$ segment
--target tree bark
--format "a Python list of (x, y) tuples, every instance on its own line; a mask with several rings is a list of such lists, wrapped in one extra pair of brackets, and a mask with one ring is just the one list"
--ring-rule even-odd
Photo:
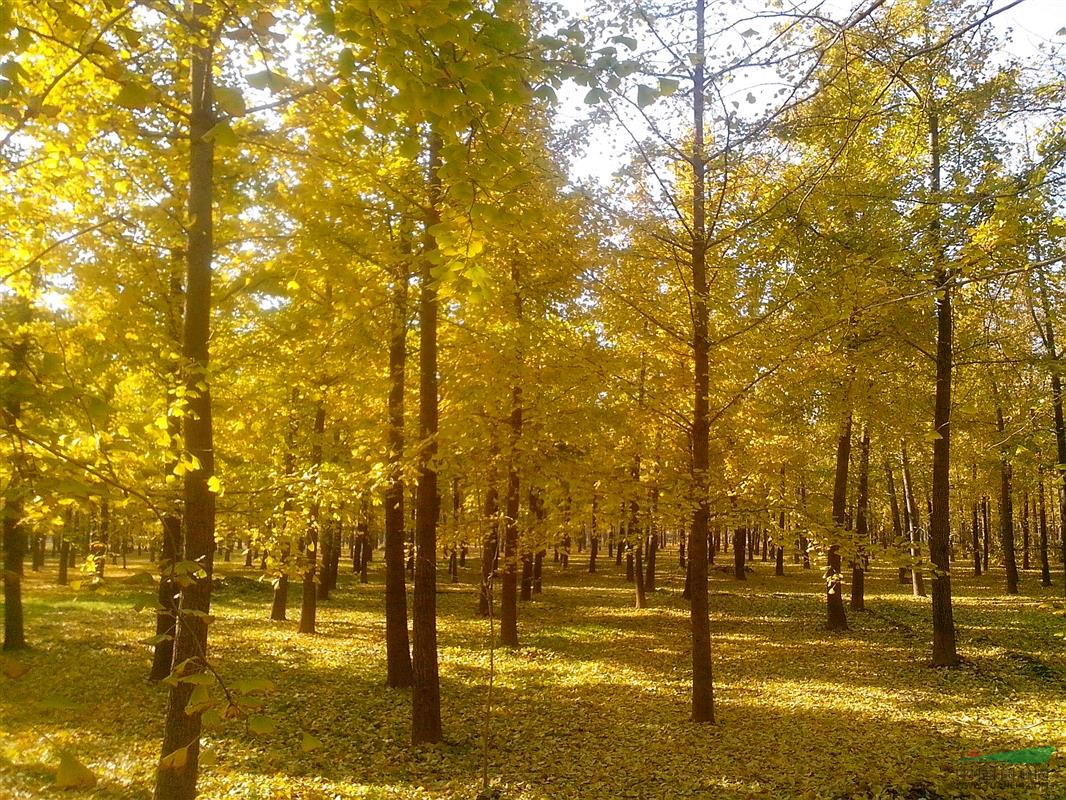
[[(852, 414), (849, 409), (844, 417), (842, 430), (837, 443), (833, 500), (833, 518), (835, 526), (834, 537), (842, 535), (846, 521), (847, 487), (852, 435)], [(841, 557), (839, 551), (839, 543), (831, 540), (827, 552), (827, 563), (825, 575), (827, 608), (827, 628), (831, 631), (840, 631), (848, 629), (846, 614), (843, 601), (841, 577)]]
[(952, 296), (954, 288), (954, 276), (944, 267), (939, 236), (940, 154), (939, 119), (934, 102), (930, 110), (930, 187), (934, 202), (934, 218), (931, 228), (934, 236), (937, 334), (936, 339), (936, 375), (934, 409), (934, 430), (938, 435), (933, 444), (932, 485), (932, 504), (929, 533), (929, 555), (933, 566), (932, 589), (933, 664), (937, 666), (952, 666), (957, 664), (956, 635), (953, 617), (950, 568), (950, 427), (952, 380), (954, 361)]
[[(1018, 594), (1018, 573), (1016, 559), (1013, 517), (1012, 467), (1008, 455), (1007, 444), (1002, 444), (1000, 455), (1000, 542), (1006, 578), (1006, 592), (1011, 595)], [(997, 399), (996, 412), (996, 426), (1002, 440), (1005, 436), (1005, 422), (1002, 408)], [(993, 394), (998, 395), (996, 384), (993, 381)]]
[(1041, 566), (1041, 586), (1048, 587), (1052, 585), (1048, 552), (1048, 529), (1045, 499), (1045, 490), (1043, 472), (1041, 467), (1038, 487), (1039, 531), (1039, 551)]
[[(318, 566), (319, 562), (320, 522), (320, 502), (317, 492), (312, 505), (305, 545), (305, 569), (303, 574), (301, 611), (298, 632), (302, 634), (312, 634), (316, 633)], [(320, 399), (316, 406), (311, 453), (311, 466), (317, 482), (322, 460), (322, 437), (324, 433), (325, 413), (324, 402)]]
[(866, 547), (868, 543), (869, 531), (868, 514), (870, 437), (868, 424), (864, 423), (862, 430), (857, 491), (855, 528), (857, 541), (856, 556), (852, 571), (852, 582), (850, 600), (850, 608), (855, 611), (865, 611), (865, 600), (864, 596), (866, 564)]
[(709, 503), (708, 494), (710, 459), (709, 435), (710, 423), (709, 406), (710, 356), (708, 305), (709, 291), (706, 262), (706, 220), (704, 124), (705, 89), (705, 22), (706, 0), (695, 0), (696, 36), (693, 75), (693, 212), (691, 262), (693, 289), (693, 307), (694, 407), (692, 433), (692, 468), (695, 506), (689, 548), (689, 590), (692, 643), (692, 721), (714, 723), (713, 673), (711, 652), (708, 586), (707, 540), (709, 529)]
[(901, 455), (904, 502), (904, 521), (910, 544), (909, 550), (912, 561), (911, 571), (913, 596), (925, 597), (926, 593), (924, 581), (924, 576), (921, 562), (919, 513), (915, 498), (913, 485), (911, 477), (909, 457), (905, 442), (901, 442)]
[[(205, 21), (213, 12), (211, 0), (204, 0), (190, 5), (189, 26), (196, 35), (190, 51), (190, 152), (188, 186), (188, 217), (186, 259), (186, 298), (182, 346), (188, 408), (183, 419), (184, 447), (199, 464), (185, 472), (183, 486), (183, 560), (198, 563), (199, 569), (181, 590), (174, 645), (174, 664), (187, 662), (186, 674), (205, 670), (207, 653), (207, 616), (210, 610), (215, 532), (215, 495), (208, 484), (214, 472), (214, 450), (208, 365), (209, 355), (213, 246), (213, 143), (203, 137), (216, 123), (213, 94), (213, 42)], [(193, 800), (196, 794), (201, 724), (201, 714), (185, 712), (194, 686), (181, 681), (169, 689), (165, 715), (162, 754), (164, 759), (185, 747), (184, 764), (178, 768), (162, 760), (156, 773), (155, 800)]]
[[(412, 744), (437, 743), (442, 739), (436, 620), (436, 591), (437, 525), (439, 514), (438, 476), (436, 462), (439, 409), (437, 332), (439, 308), (437, 291), (430, 258), (422, 259), (420, 282), (419, 317), (419, 423), (422, 446), (419, 453), (415, 542), (416, 560), (413, 597), (412, 706)], [(438, 134), (432, 131), (428, 148), (429, 208), (426, 221), (427, 235), (427, 254), (438, 249), (431, 229), (439, 222), (441, 191), (440, 167), (442, 142)]]
[(161, 575), (157, 599), (159, 606), (156, 617), (156, 635), (166, 637), (155, 645), (152, 665), (149, 676), (149, 681), (155, 683), (170, 675), (173, 664), (174, 638), (178, 609), (178, 588), (173, 579), (173, 569), (178, 560), (178, 556), (181, 551), (181, 535), (182, 519), (173, 513), (164, 515), (161, 561), (160, 567)]

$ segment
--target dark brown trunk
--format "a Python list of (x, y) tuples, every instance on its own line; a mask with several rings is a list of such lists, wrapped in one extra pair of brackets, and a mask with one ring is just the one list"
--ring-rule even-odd
[[(1006, 594), (1018, 594), (1018, 573), (1016, 559), (1013, 517), (1012, 466), (1008, 456), (1008, 446), (1005, 442), (1006, 430), (1002, 408), (997, 399), (996, 414), (996, 424), (1001, 440), (1005, 443), (1001, 446), (1000, 463), (1000, 543), (1006, 578)], [(995, 382), (993, 382), (993, 394), (999, 396)]]
[[(978, 577), (982, 575), (981, 559), (980, 536), (979, 505), (976, 497), (972, 507), (971, 532), (972, 556), (974, 564), (974, 576)], [(976, 489), (977, 468), (976, 463), (971, 468), (972, 481)]]
[(745, 544), (747, 537), (747, 530), (743, 528), (738, 528), (733, 531), (732, 538), (734, 561), (734, 578), (738, 580), (746, 580), (745, 549)]
[(499, 500), (494, 466), (496, 462), (497, 454), (494, 447), (490, 462), (489, 487), (486, 495), (484, 512), (488, 525), (488, 531), (482, 543), (481, 562), (481, 580), (479, 594), (479, 614), (484, 617), (489, 617), (492, 599), (491, 586), (497, 549), (499, 544)]
[(645, 578), (645, 592), (652, 592), (656, 591), (656, 559), (659, 542), (659, 538), (656, 534), (652, 534), (647, 539), (646, 555)]
[(934, 238), (937, 330), (936, 345), (936, 376), (934, 410), (934, 430), (938, 435), (933, 444), (932, 475), (932, 503), (929, 532), (929, 554), (932, 565), (932, 622), (933, 632), (932, 661), (935, 666), (952, 666), (957, 664), (956, 635), (953, 617), (950, 568), (950, 427), (952, 380), (954, 362), (952, 294), (954, 290), (954, 276), (944, 266), (939, 236), (940, 156), (939, 121), (935, 104), (930, 111), (930, 187), (934, 202), (934, 219), (931, 227)]
[(599, 548), (599, 537), (597, 527), (597, 509), (598, 501), (597, 496), (593, 493), (590, 529), (589, 573), (595, 573), (597, 568), (597, 560)]
[[(842, 536), (845, 525), (848, 477), (848, 468), (850, 460), (852, 423), (852, 415), (849, 410), (844, 417), (842, 431), (837, 442), (833, 503), (833, 518), (836, 528), (833, 534), (834, 538)], [(841, 559), (838, 543), (831, 540), (827, 553), (827, 565), (825, 574), (827, 606), (827, 628), (832, 631), (848, 630), (847, 621), (842, 592), (841, 573)]]
[[(392, 320), (389, 335), (388, 456), (388, 482), (385, 488), (385, 624), (386, 684), (394, 690), (411, 686), (410, 643), (407, 632), (407, 584), (404, 575), (404, 494), (403, 463), (404, 441), (404, 399), (407, 383), (407, 298), (408, 269), (405, 262), (393, 277), (390, 295)], [(404, 236), (406, 250), (412, 249)]]
[(856, 558), (853, 564), (850, 606), (853, 611), (865, 611), (865, 600), (864, 595), (867, 558), (866, 552), (869, 536), (868, 508), (869, 502), (869, 469), (870, 437), (868, 425), (864, 422), (860, 444), (860, 454), (856, 506), (855, 528), (857, 541)]
[[(306, 537), (304, 555), (305, 561), (302, 585), (302, 594), (301, 611), (298, 629), (300, 634), (312, 634), (316, 633), (318, 567), (319, 563), (320, 521), (320, 501), (317, 496), (313, 501)], [(316, 405), (311, 454), (311, 465), (316, 477), (322, 464), (322, 437), (324, 433), (325, 413), (324, 403), (320, 399)]]
[(158, 594), (158, 606), (156, 620), (156, 637), (167, 637), (158, 640), (154, 648), (153, 661), (148, 681), (155, 683), (167, 677), (172, 670), (173, 660), (175, 626), (177, 618), (179, 591), (173, 580), (173, 569), (181, 552), (181, 518), (173, 514), (165, 514), (162, 524), (163, 531), (160, 570), (161, 576)]
[[(191, 4), (188, 24), (197, 34), (190, 55), (190, 146), (186, 264), (186, 301), (183, 328), (183, 351), (187, 405), (183, 421), (184, 448), (199, 463), (183, 475), (183, 560), (199, 566), (181, 589), (174, 645), (174, 663), (188, 662), (185, 673), (203, 672), (207, 650), (207, 616), (210, 610), (215, 532), (215, 495), (208, 484), (215, 471), (210, 391), (209, 354), (213, 244), (213, 187), (214, 155), (212, 142), (203, 137), (216, 123), (213, 107), (212, 35), (205, 22), (214, 12), (210, 0)], [(161, 762), (156, 774), (155, 800), (193, 800), (196, 796), (201, 724), (200, 713), (185, 712), (194, 685), (180, 682), (170, 687), (165, 714), (162, 753), (164, 760), (183, 750), (183, 765), (173, 767), (173, 758)]]
[(693, 214), (691, 260), (693, 291), (692, 315), (693, 319), (694, 399), (692, 435), (692, 471), (695, 505), (689, 548), (690, 576), (689, 591), (692, 644), (692, 721), (715, 723), (707, 576), (709, 519), (708, 489), (710, 464), (709, 364), (710, 346), (708, 332), (708, 300), (709, 290), (706, 265), (706, 218), (704, 130), (705, 80), (705, 0), (696, 0), (696, 36), (693, 75)]
[[(520, 502), (520, 481), (518, 459), (518, 450), (522, 429), (522, 394), (521, 387), (517, 382), (512, 389), (512, 405), (510, 417), (510, 446), (504, 529), (503, 564), (503, 574), (501, 582), (501, 644), (514, 648), (519, 646), (517, 621), (518, 603), (518, 574), (517, 570), (518, 530), (518, 518)], [(517, 268), (512, 268), (516, 281), (516, 304), (520, 312), (521, 304), (517, 283)]]
[[(437, 289), (430, 258), (424, 257), (421, 266), (419, 309), (419, 418), (420, 440), (415, 542), (416, 559), (413, 595), (412, 706), (412, 744), (438, 743), (442, 737), (437, 642), (436, 591), (437, 526), (439, 514), (438, 476), (436, 462), (439, 407), (437, 330), (439, 309)], [(432, 231), (439, 222), (441, 195), (440, 167), (442, 142), (436, 133), (431, 133), (428, 151), (428, 179), (429, 208), (426, 221), (426, 254), (438, 250)]]
[(1026, 489), (1023, 493), (1023, 505), (1021, 521), (1023, 543), (1022, 548), (1022, 570), (1030, 570), (1030, 512), (1029, 493)]
[(1040, 472), (1038, 504), (1039, 526), (1039, 551), (1041, 566), (1041, 585), (1047, 587), (1052, 585), (1048, 552), (1048, 529), (1045, 499), (1045, 490), (1043, 472), (1043, 467)]

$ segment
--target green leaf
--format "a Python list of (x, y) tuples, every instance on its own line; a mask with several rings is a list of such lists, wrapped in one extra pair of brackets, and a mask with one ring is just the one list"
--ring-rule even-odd
[(353, 51), (349, 48), (344, 48), (340, 53), (338, 59), (338, 70), (341, 75), (345, 77), (351, 76), (355, 71), (356, 67), (356, 63)]
[(638, 46), (638, 42), (634, 37), (620, 35), (612, 37), (610, 41), (616, 43), (623, 44), (630, 50), (636, 50)]
[(679, 81), (675, 79), (665, 78), (660, 78), (658, 83), (659, 85), (659, 94), (662, 96), (669, 96), (676, 92), (679, 87)]
[(134, 109), (142, 109), (147, 107), (151, 102), (153, 98), (152, 92), (147, 88), (131, 82), (122, 84), (119, 92), (115, 99), (116, 105), (127, 108)]
[(280, 76), (267, 69), (262, 71), (246, 75), (245, 79), (249, 86), (255, 89), (263, 90), (278, 91), (284, 86), (284, 79)]
[(180, 677), (177, 682), (191, 685), (207, 687), (214, 684), (215, 680), (214, 676), (209, 673), (201, 672)]
[(659, 95), (658, 91), (651, 87), (644, 85), (639, 85), (637, 92), (637, 103), (640, 108), (646, 107), (654, 103), (657, 99)]
[(584, 102), (587, 104), (596, 104), (607, 99), (607, 94), (602, 89), (594, 88), (585, 95)]
[(534, 97), (544, 100), (552, 104), (558, 103), (557, 95), (553, 87), (547, 84), (544, 84), (537, 88), (534, 93)]
[(192, 692), (185, 708), (186, 715), (194, 715), (204, 711), (211, 707), (214, 703), (207, 685), (197, 685)]
[(267, 735), (273, 733), (276, 729), (276, 724), (271, 718), (261, 715), (253, 715), (248, 718), (248, 729), (253, 733), (259, 735)]
[(268, 679), (256, 678), (244, 679), (234, 681), (231, 685), (233, 690), (241, 694), (252, 694), (273, 692), (276, 688), (274, 682)]
[(232, 117), (241, 117), (247, 112), (247, 108), (244, 98), (239, 90), (231, 87), (220, 87), (215, 87), (215, 99), (218, 106), (221, 110)]
[(206, 142), (214, 142), (218, 145), (223, 146), (232, 146), (238, 144), (238, 138), (235, 132), (231, 128), (228, 120), (224, 120), (219, 122), (202, 135), (202, 139)]
[(302, 751), (306, 753), (321, 748), (323, 745), (321, 741), (304, 731), (302, 735), (301, 747)]

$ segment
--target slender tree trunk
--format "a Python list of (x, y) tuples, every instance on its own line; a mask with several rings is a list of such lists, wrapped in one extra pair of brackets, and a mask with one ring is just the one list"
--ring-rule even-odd
[(924, 578), (921, 560), (919, 511), (915, 500), (914, 489), (911, 477), (909, 458), (905, 442), (901, 446), (901, 452), (904, 504), (904, 521), (910, 543), (912, 590), (913, 596), (926, 597)]
[(982, 524), (982, 547), (983, 569), (985, 573), (989, 573), (989, 557), (991, 530), (990, 507), (990, 502), (988, 496), (983, 496), (981, 502)]
[(1023, 541), (1023, 545), (1022, 549), (1023, 557), (1022, 569), (1026, 570), (1030, 569), (1030, 501), (1028, 490), (1023, 490), (1023, 505), (1021, 521)]
[(1038, 489), (1039, 527), (1039, 551), (1041, 566), (1041, 586), (1048, 587), (1052, 585), (1048, 553), (1048, 529), (1045, 499), (1045, 490), (1043, 472), (1041, 467)]
[[(1016, 559), (1013, 519), (1012, 468), (1009, 458), (1006, 444), (1001, 447), (1000, 460), (1000, 542), (1006, 577), (1006, 594), (1018, 594), (1018, 573)], [(1002, 408), (997, 399), (996, 414), (997, 429), (1001, 438), (1005, 437), (1005, 422)], [(996, 386), (993, 381), (993, 394), (999, 395)]]
[(645, 592), (652, 592), (656, 591), (656, 560), (659, 542), (659, 536), (654, 532), (647, 537), (645, 573)]
[[(510, 417), (510, 431), (511, 445), (509, 459), (503, 553), (504, 569), (501, 584), (501, 644), (514, 648), (519, 646), (517, 622), (518, 594), (517, 552), (518, 546), (518, 518), (520, 502), (520, 480), (518, 460), (518, 449), (522, 428), (522, 391), (517, 379), (512, 391), (512, 407)], [(517, 277), (517, 268), (513, 268), (513, 275)], [(520, 299), (516, 304), (521, 308)]]
[[(422, 259), (419, 308), (419, 415), (421, 447), (419, 454), (416, 523), (416, 561), (413, 600), (413, 627), (412, 744), (437, 743), (442, 739), (436, 620), (436, 589), (437, 525), (439, 514), (438, 476), (436, 462), (439, 407), (437, 332), (439, 308), (437, 291), (431, 260), (427, 257)], [(429, 148), (429, 211), (427, 215), (427, 254), (438, 250), (432, 231), (438, 222), (441, 191), (440, 171), (442, 142), (438, 134), (431, 133)]]
[(715, 722), (709, 614), (707, 544), (709, 525), (708, 489), (710, 462), (709, 429), (710, 344), (708, 334), (708, 300), (709, 290), (706, 265), (706, 218), (704, 128), (705, 82), (705, 0), (695, 0), (696, 36), (693, 75), (693, 212), (691, 262), (693, 285), (693, 307), (694, 407), (692, 433), (692, 464), (695, 507), (689, 547), (690, 584), (689, 591), (692, 640), (692, 721), (711, 723)]
[[(316, 630), (317, 604), (317, 589), (320, 533), (319, 529), (320, 501), (316, 495), (312, 508), (306, 537), (305, 556), (306, 561), (302, 584), (302, 594), (301, 611), (298, 629), (300, 634), (314, 634)], [(313, 430), (311, 467), (317, 479), (322, 460), (322, 437), (324, 433), (325, 413), (324, 403), (320, 399), (317, 404)]]
[[(3, 406), (3, 420), (13, 452), (10, 456), (11, 473), (1, 509), (4, 558), (4, 651), (22, 650), (26, 645), (22, 599), (23, 569), (27, 540), (23, 519), (24, 468), (25, 458), (17, 431), (22, 411), (19, 391), (10, 391)], [(24, 371), (29, 347), (29, 340), (24, 336), (11, 349), (9, 371), (15, 380), (25, 379)], [(26, 307), (21, 315), (27, 324), (30, 317), (30, 304), (26, 301), (19, 304)]]
[(490, 463), (489, 487), (485, 499), (485, 516), (488, 522), (488, 531), (482, 543), (481, 566), (481, 580), (479, 594), (479, 614), (484, 617), (488, 617), (490, 613), (491, 593), (491, 582), (494, 571), (493, 567), (499, 542), (499, 498), (496, 483), (495, 463), (497, 455), (494, 448)]
[[(833, 500), (833, 519), (837, 529), (834, 533), (834, 538), (842, 535), (846, 520), (848, 468), (850, 460), (852, 424), (852, 414), (850, 410), (845, 415), (837, 446)], [(846, 614), (843, 600), (841, 578), (841, 559), (838, 542), (831, 541), (827, 553), (827, 563), (825, 575), (827, 606), (827, 628), (832, 631), (848, 630)]]
[[(981, 558), (980, 537), (979, 504), (976, 497), (972, 507), (971, 533), (972, 543), (972, 555), (974, 563), (974, 576), (978, 577), (982, 575)], [(976, 487), (977, 469), (976, 463), (971, 468), (972, 480)]]
[(63, 586), (68, 585), (68, 564), (70, 557), (70, 543), (66, 536), (66, 530), (60, 544), (57, 584)]
[(934, 431), (939, 435), (933, 444), (932, 485), (932, 505), (929, 534), (929, 551), (933, 569), (932, 586), (932, 622), (933, 632), (932, 661), (935, 666), (951, 666), (957, 664), (956, 635), (953, 617), (950, 568), (950, 428), (952, 376), (954, 361), (952, 294), (954, 290), (954, 276), (943, 265), (943, 255), (939, 238), (940, 155), (939, 118), (934, 103), (930, 111), (930, 187), (934, 202), (934, 219), (931, 227), (935, 242), (936, 317), (937, 321), (936, 374), (934, 411)]
[[(213, 12), (211, 0), (191, 4), (188, 24), (200, 39), (192, 44), (190, 56), (190, 152), (186, 265), (186, 299), (183, 329), (183, 354), (186, 384), (187, 410), (182, 423), (185, 449), (198, 461), (198, 467), (185, 472), (183, 490), (183, 560), (199, 566), (182, 588), (174, 644), (174, 664), (187, 662), (185, 674), (204, 671), (207, 651), (207, 616), (210, 610), (215, 532), (215, 494), (208, 485), (214, 471), (214, 451), (208, 365), (209, 353), (213, 243), (213, 143), (203, 137), (215, 124), (211, 33), (204, 22)], [(161, 761), (156, 775), (155, 800), (191, 800), (195, 799), (200, 745), (201, 715), (185, 711), (194, 687), (191, 683), (179, 682), (170, 687), (165, 714)], [(184, 759), (173, 756), (183, 750)]]
[(175, 513), (164, 514), (162, 543), (161, 572), (158, 599), (159, 608), (156, 615), (156, 637), (168, 637), (157, 642), (154, 649), (152, 665), (149, 676), (149, 681), (155, 683), (167, 677), (171, 672), (173, 663), (174, 637), (178, 611), (178, 588), (173, 579), (173, 570), (181, 550), (182, 520)]
[(590, 529), (589, 573), (595, 573), (597, 568), (597, 559), (599, 548), (599, 538), (597, 528), (597, 508), (598, 500), (597, 496), (593, 493)]
[(734, 528), (732, 538), (734, 561), (734, 578), (738, 580), (746, 580), (746, 572), (745, 545), (747, 537), (747, 529), (743, 528)]
[(852, 571), (852, 583), (850, 601), (850, 608), (855, 611), (865, 611), (865, 600), (864, 596), (866, 563), (866, 550), (869, 534), (868, 514), (870, 437), (868, 425), (864, 422), (861, 436), (856, 508), (856, 536), (857, 540), (856, 557)]

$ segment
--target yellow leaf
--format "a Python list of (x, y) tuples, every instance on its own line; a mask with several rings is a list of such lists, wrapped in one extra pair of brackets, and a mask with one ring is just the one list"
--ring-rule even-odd
[(186, 765), (188, 758), (188, 746), (179, 748), (161, 759), (160, 764), (160, 768), (168, 768), (177, 770), (181, 769)]
[(56, 772), (55, 785), (59, 788), (86, 788), (95, 786), (97, 779), (95, 774), (69, 753), (64, 751), (60, 753), (60, 762)]

